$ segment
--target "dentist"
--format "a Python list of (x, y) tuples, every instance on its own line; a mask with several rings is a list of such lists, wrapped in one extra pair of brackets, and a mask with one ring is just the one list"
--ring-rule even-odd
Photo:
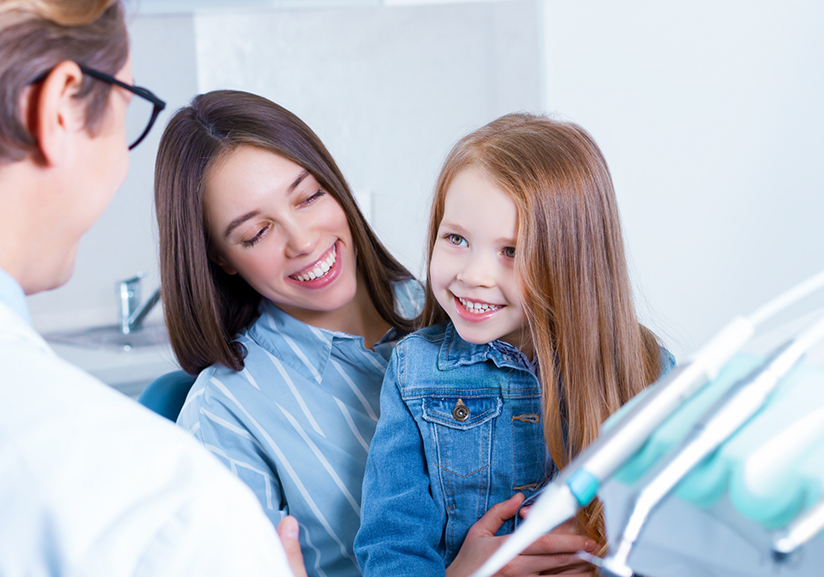
[[(297, 539), (297, 522), (289, 517), (278, 527), (284, 547), (251, 492), (187, 434), (57, 357), (31, 326), (25, 295), (59, 287), (72, 276), (79, 239), (101, 214), (128, 172), (128, 151), (146, 135), (163, 103), (147, 90), (133, 87), (123, 9), (118, 0), (0, 0), (0, 576), (97, 575), (110, 577), (138, 575), (305, 575)], [(146, 98), (155, 108), (140, 138), (128, 143), (124, 118), (131, 98)]]

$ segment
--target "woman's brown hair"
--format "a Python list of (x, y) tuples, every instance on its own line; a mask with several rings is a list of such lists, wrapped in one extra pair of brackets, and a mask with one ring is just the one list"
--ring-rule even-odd
[[(602, 421), (661, 374), (661, 355), (656, 337), (637, 321), (625, 256), (619, 214), (609, 170), (598, 146), (587, 132), (575, 124), (522, 113), (503, 116), (460, 140), (447, 157), (436, 186), (428, 233), (428, 258), (431, 262), (448, 188), (459, 171), (478, 169), (514, 200), (518, 216), (516, 266), (523, 293), (523, 305), (531, 337), (531, 347), (539, 362), (544, 411), (544, 435), (554, 461), (561, 468), (598, 436)], [(600, 503), (593, 503), (578, 516), (589, 536), (604, 544), (605, 540)], [(425, 327), (448, 319), (427, 283), (422, 320)]]
[(307, 125), (289, 111), (262, 97), (245, 92), (222, 90), (199, 95), (172, 117), (161, 138), (155, 172), (155, 202), (159, 228), (161, 291), (167, 327), (174, 352), (182, 368), (193, 375), (216, 362), (238, 371), (243, 369), (245, 350), (233, 339), (257, 318), (261, 296), (239, 275), (228, 275), (208, 257), (209, 239), (204, 217), (202, 194), (204, 181), (211, 166), (241, 146), (252, 146), (272, 152), (301, 166), (310, 172), (325, 190), (335, 198), (345, 212), (357, 253), (357, 267), (365, 282), (368, 293), (380, 316), (391, 325), (406, 330), (413, 330), (414, 322), (396, 313), (391, 283), (413, 277), (381, 243), (364, 218), (339, 168), (321, 141)]
[[(122, 68), (129, 56), (128, 38), (122, 6), (118, 0), (0, 0), (0, 163), (20, 161), (36, 147), (35, 137), (29, 132), (25, 119), (21, 117), (20, 99), (25, 89), (61, 62), (69, 60), (96, 70), (113, 75)], [(91, 131), (97, 127), (107, 107), (110, 85), (85, 75), (77, 97), (86, 100), (86, 127)]]

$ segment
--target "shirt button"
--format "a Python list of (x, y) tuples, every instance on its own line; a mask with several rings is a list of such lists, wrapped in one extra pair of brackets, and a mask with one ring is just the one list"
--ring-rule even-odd
[(453, 409), (452, 414), (455, 420), (461, 422), (465, 421), (470, 417), (470, 412), (467, 406), (463, 403), (462, 399), (458, 399), (457, 403)]

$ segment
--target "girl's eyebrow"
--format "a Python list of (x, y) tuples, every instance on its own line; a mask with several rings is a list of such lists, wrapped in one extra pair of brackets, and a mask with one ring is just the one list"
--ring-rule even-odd
[(442, 220), (438, 228), (447, 228), (458, 233), (462, 235), (466, 233), (466, 230), (461, 226), (455, 223), (446, 220)]
[[(466, 229), (459, 225), (450, 221), (442, 220), (439, 228), (445, 228), (455, 233), (465, 237), (468, 235)], [(511, 246), (515, 246), (516, 242), (516, 239), (512, 237), (501, 237), (492, 241), (496, 244)]]

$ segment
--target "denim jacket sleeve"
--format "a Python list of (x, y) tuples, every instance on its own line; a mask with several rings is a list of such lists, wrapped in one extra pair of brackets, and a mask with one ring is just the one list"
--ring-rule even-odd
[(399, 382), (403, 342), (392, 354), (386, 373), (381, 394), (381, 416), (370, 447), (362, 494), (362, 523), (355, 540), (355, 554), (364, 577), (406, 576), (425, 577), (444, 575), (445, 571), (442, 554), (436, 550), (442, 534), (441, 516), (432, 497), (423, 444), (417, 424), (400, 393)]

